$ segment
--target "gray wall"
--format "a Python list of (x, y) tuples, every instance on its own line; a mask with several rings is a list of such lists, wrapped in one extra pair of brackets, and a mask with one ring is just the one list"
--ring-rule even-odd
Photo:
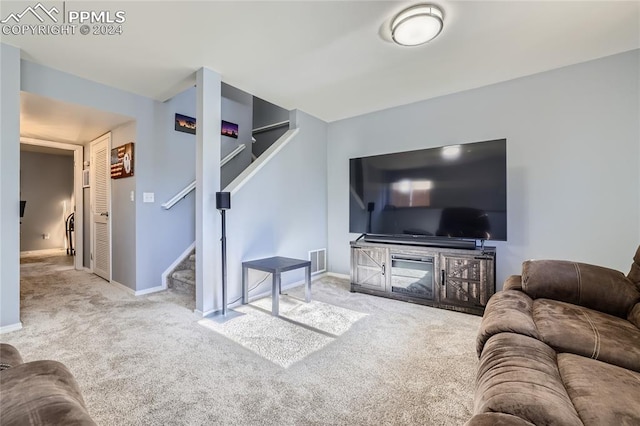
[(0, 331), (7, 331), (21, 327), (19, 311), (20, 302), (19, 279), (19, 181), (20, 153), (19, 148), (20, 106), (20, 50), (0, 42), (0, 263)]
[[(58, 155), (21, 151), (20, 162), (20, 199), (27, 201), (24, 216), (21, 221), (20, 232), (20, 251), (42, 250), (66, 247), (65, 219), (73, 210), (72, 204), (74, 176), (74, 161), (73, 156), (65, 155)], [(44, 239), (42, 234), (49, 234), (50, 239)]]
[[(253, 129), (258, 128), (289, 120), (289, 111), (276, 105), (264, 100), (260, 98), (253, 97), (253, 121), (254, 119)], [(263, 153), (289, 129), (289, 125), (274, 129), (260, 132), (254, 135), (257, 142), (253, 143), (252, 152), (254, 156), (259, 157)]]
[(267, 101), (257, 97), (253, 97), (253, 104), (254, 128), (262, 127), (276, 123), (289, 120), (290, 116), (290, 112), (287, 110)]
[(595, 263), (627, 271), (639, 242), (640, 165), (639, 50), (460, 93), (331, 123), (328, 132), (329, 271), (345, 274), (349, 273), (349, 241), (358, 236), (349, 233), (349, 158), (452, 144), (506, 138), (508, 155), (508, 242), (497, 242), (497, 280), (499, 289), (506, 276), (520, 272), (522, 261), (531, 258), (563, 258)]
[[(308, 259), (308, 251), (327, 247), (327, 205), (326, 200), (327, 188), (326, 123), (300, 111), (294, 111), (299, 133), (248, 180), (236, 190), (232, 188), (231, 209), (227, 214), (227, 242), (229, 302), (241, 295), (241, 263), (247, 260), (278, 255), (288, 257)], [(302, 271), (292, 271), (283, 275), (283, 285), (303, 279)], [(252, 292), (252, 296), (266, 291), (271, 287), (268, 280)], [(250, 275), (250, 285), (262, 278), (263, 274)]]
[[(112, 280), (122, 284), (136, 282), (136, 223), (129, 219), (136, 217), (135, 188), (135, 179), (131, 177), (116, 179), (111, 179), (111, 214), (112, 246), (111, 260), (112, 264)], [(116, 148), (130, 142), (134, 142), (134, 177), (137, 173), (138, 147), (136, 140), (136, 122), (130, 122), (111, 130), (111, 149)], [(130, 200), (132, 190), (134, 194), (134, 201)], [(142, 197), (141, 192), (138, 197)]]
[[(87, 106), (105, 111), (131, 116), (136, 122), (135, 144), (136, 150), (135, 176), (128, 179), (127, 185), (133, 185), (137, 192), (145, 191), (154, 184), (156, 175), (153, 155), (155, 138), (155, 101), (84, 79), (24, 60), (20, 62), (21, 80), (21, 90), (65, 102)], [(122, 225), (135, 229), (135, 246), (129, 247), (130, 239), (120, 242), (118, 238), (111, 239), (113, 247), (123, 247), (135, 254), (114, 265), (113, 276), (129, 276), (132, 269), (136, 271), (134, 278), (121, 283), (133, 289), (139, 290), (160, 285), (161, 266), (155, 258), (158, 248), (154, 247), (153, 236), (165, 230), (155, 228), (156, 204), (142, 204), (142, 196), (136, 196), (136, 204), (135, 216), (128, 216), (126, 211), (122, 212), (112, 208), (112, 215), (130, 223)]]
[[(163, 266), (161, 273), (195, 241), (195, 190), (168, 210), (161, 209), (160, 205), (166, 202), (196, 179), (195, 167), (196, 159), (196, 135), (177, 131), (175, 129), (175, 113), (196, 118), (196, 89), (192, 87), (156, 107), (158, 120), (154, 154), (157, 182), (154, 188), (158, 212), (157, 223), (158, 228), (162, 228), (164, 232), (154, 235), (154, 245), (163, 249), (157, 251), (157, 262)], [(142, 192), (137, 195), (142, 198)]]
[(238, 147), (239, 144), (243, 144), (247, 147), (243, 151), (222, 167), (221, 172), (221, 188), (225, 187), (247, 167), (251, 162), (251, 150), (252, 146), (251, 135), (253, 123), (253, 96), (247, 93), (226, 84), (222, 83), (222, 120), (238, 124), (239, 134), (237, 139), (227, 136), (221, 136), (221, 158), (223, 158), (228, 154)]

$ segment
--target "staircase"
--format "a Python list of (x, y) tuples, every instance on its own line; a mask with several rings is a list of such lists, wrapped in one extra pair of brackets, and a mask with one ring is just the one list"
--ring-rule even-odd
[(195, 250), (183, 260), (174, 270), (169, 276), (167, 285), (171, 290), (192, 295), (195, 301)]

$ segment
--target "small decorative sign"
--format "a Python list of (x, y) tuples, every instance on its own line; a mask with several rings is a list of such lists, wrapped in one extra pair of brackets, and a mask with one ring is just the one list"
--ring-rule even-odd
[(111, 178), (114, 179), (129, 177), (134, 175), (134, 143), (131, 142), (111, 150)]
[(178, 131), (192, 134), (196, 134), (196, 119), (188, 116), (176, 113), (175, 116), (175, 130)]
[(221, 126), (221, 133), (222, 135), (238, 139), (238, 132), (239, 128), (238, 124), (233, 123), (229, 122), (223, 120)]

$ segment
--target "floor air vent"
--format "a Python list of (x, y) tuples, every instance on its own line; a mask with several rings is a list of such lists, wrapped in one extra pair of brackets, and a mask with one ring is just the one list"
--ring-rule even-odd
[(315, 250), (309, 252), (309, 259), (311, 262), (311, 274), (315, 274), (327, 271), (326, 270), (326, 249), (321, 249)]

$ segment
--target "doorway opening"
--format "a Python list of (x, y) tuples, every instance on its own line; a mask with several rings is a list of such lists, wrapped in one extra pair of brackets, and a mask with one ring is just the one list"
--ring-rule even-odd
[(71, 263), (75, 269), (83, 269), (83, 257), (75, 254), (82, 253), (84, 242), (83, 227), (84, 217), (82, 209), (76, 208), (83, 205), (82, 176), (83, 146), (30, 138), (20, 138), (21, 153), (20, 182), (21, 206), (20, 244), (21, 254), (32, 255), (38, 252), (53, 254), (60, 251), (71, 257)]

